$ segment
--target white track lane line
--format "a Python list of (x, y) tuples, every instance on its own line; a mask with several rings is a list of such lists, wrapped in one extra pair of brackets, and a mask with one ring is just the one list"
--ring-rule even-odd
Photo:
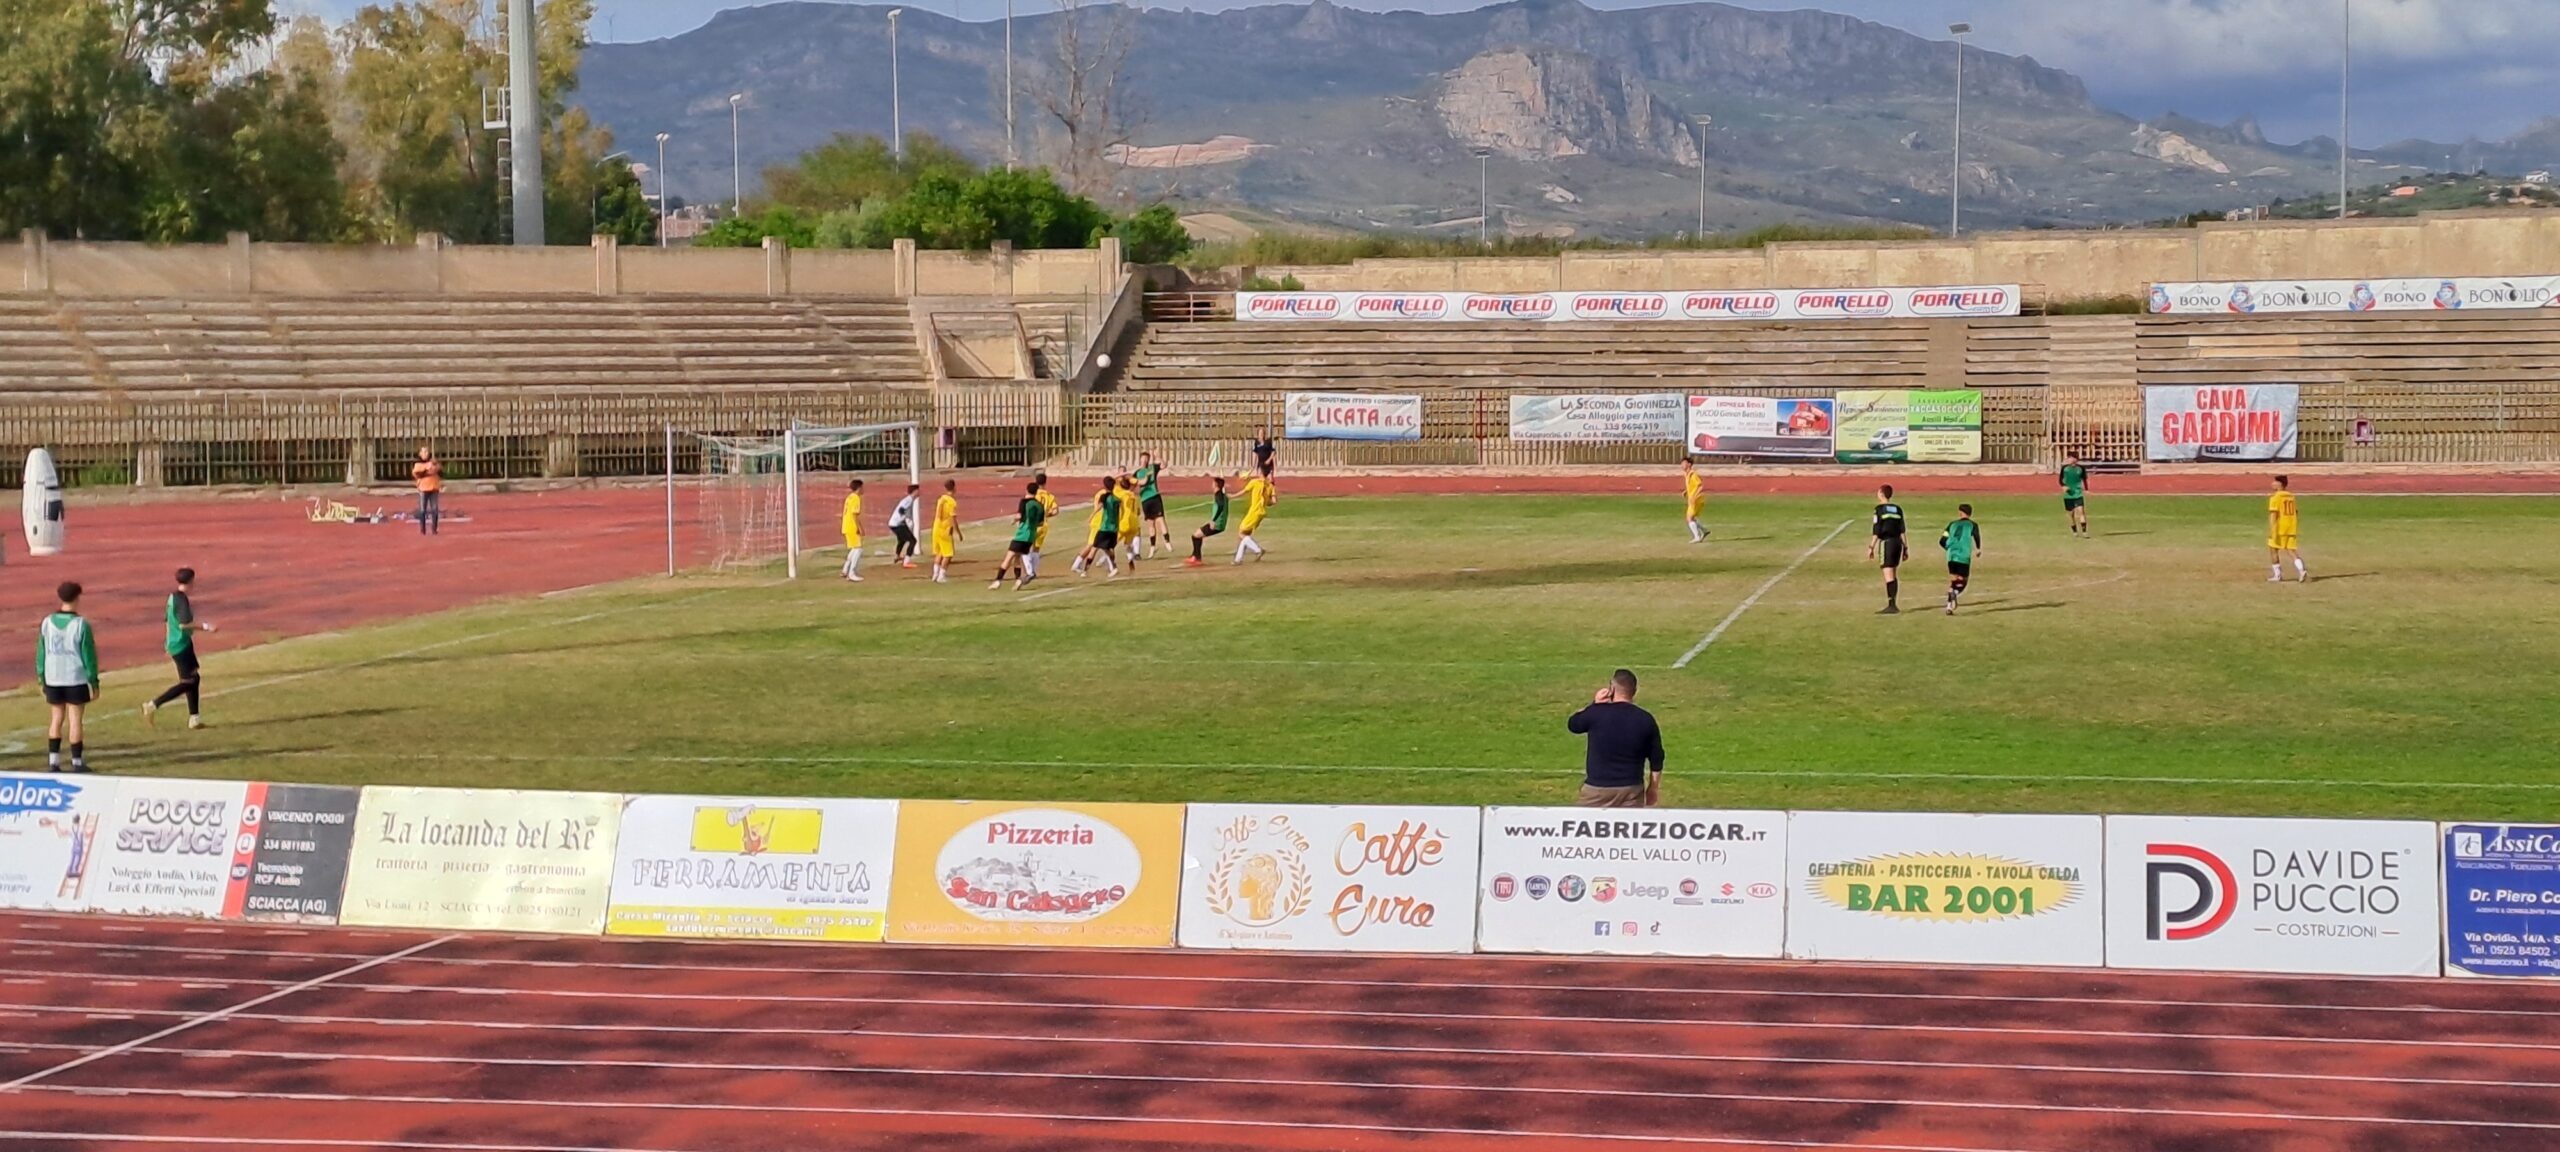
[(0, 1094), (38, 1087), (41, 1081), (193, 1029), (230, 1018), (252, 1009), (424, 951), (457, 937), (449, 935), (420, 943), (281, 988), (221, 1010), (196, 1015), (165, 1029), (21, 1076), (0, 1086)]
[[(1306, 977), (910, 967), (838, 967), (749, 964), (695, 964), (594, 960), (539, 960), (508, 957), (418, 956), (403, 963), (456, 967), (601, 970), (643, 972), (720, 973), (822, 978), (921, 977), (944, 979), (1028, 980), (1051, 984), (1078, 981), (1352, 988), (1372, 989), (1683, 995), (2008, 1004), (2153, 1007), (2222, 1010), (2314, 1011), (2533, 1018), (2560, 1017), (2560, 1009), (2479, 1008), (2423, 1004), (2331, 1004), (2290, 1001), (2228, 1001), (2109, 996), (2053, 996), (1740, 987), (1699, 984), (1663, 985), (1547, 983), (1465, 980), (1384, 980)], [(0, 936), (0, 960), (45, 953), (57, 948), (102, 949), (233, 958), (364, 959), (367, 953), (305, 952), (57, 940), (30, 941)], [(1585, 958), (1630, 963), (1666, 962), (1693, 965), (1700, 971), (1786, 971), (1744, 961), (1629, 956)], [(0, 984), (41, 982), (32, 978), (5, 978)], [(2180, 976), (2184, 974), (2120, 972), (2120, 975)], [(1903, 970), (1866, 968), (1867, 973)], [(156, 979), (205, 979), (161, 976)]]
[(339, 1140), (291, 1137), (259, 1136), (252, 1141), (241, 1137), (161, 1134), (145, 1135), (109, 1132), (16, 1129), (0, 1131), (0, 1141), (95, 1142), (113, 1145), (219, 1146), (234, 1147), (250, 1144), (260, 1148), (365, 1149), (394, 1149), (421, 1152), (680, 1152), (672, 1149), (648, 1149), (630, 1145), (601, 1146), (462, 1143), (403, 1140)]
[[(1025, 1045), (1224, 1048), (1270, 1051), (1548, 1059), (1572, 1061), (1599, 1059), (1681, 1063), (1873, 1068), (2069, 1074), (2165, 1078), (2252, 1080), (2346, 1084), (2545, 1090), (2560, 1087), (2560, 1082), (2246, 1071), (2205, 1068), (1809, 1057), (1522, 1048), (1483, 1049), (1461, 1047), (1138, 1038), (1092, 1035), (1068, 1037), (1010, 1034), (862, 1029), (828, 1033), (846, 1041), (973, 1041)], [(293, 1049), (148, 1047), (135, 1052), (186, 1057), (247, 1058), (313, 1062), (341, 1060), (436, 1064), (486, 1064), (592, 1068), (834, 1074), (1048, 1075), (1028, 1072), (973, 1072), (862, 1065), (587, 1059), (388, 1054)], [(1509, 1087), (1502, 1085), (1397, 1084), (1308, 1080), (1307, 1085), (1344, 1087), (1475, 1088), (1487, 1091), (1575, 1092), (1579, 1089)], [(18, 1046), (25, 1050), (86, 1051), (80, 1044), (40, 1043)], [(1115, 1078), (1060, 1073), (1063, 1079)], [(1202, 1083), (1278, 1083), (1208, 1079)]]
[(1794, 561), (1771, 577), (1733, 609), (1692, 648), (1672, 664), (1673, 670), (1682, 669), (1714, 643), (1738, 619), (1788, 576), (1797, 570), (1854, 523), (1853, 519), (1843, 521), (1828, 534), (1806, 550)]
[[(512, 998), (565, 1000), (574, 1002), (629, 1001), (641, 1004), (698, 1003), (810, 1006), (1103, 1013), (1159, 1013), (1213, 1016), (1274, 1016), (1358, 1020), (1409, 1020), (1513, 1026), (1547, 1024), (1675, 1028), (1715, 1028), (2005, 1036), (2068, 1036), (2132, 1039), (2459, 1049), (2463, 1050), (2560, 1052), (2560, 1036), (2551, 1043), (2477, 1040), (2401, 1039), (2273, 1035), (2245, 1032), (2165, 1032), (2089, 1029), (2083, 1026), (2000, 1026), (1851, 1021), (1773, 1021), (1756, 1018), (1694, 1017), (1671, 1018), (1519, 1013), (1486, 1013), (1196, 1005), (1173, 1003), (1124, 1003), (901, 996), (836, 996), (733, 993), (680, 993), (555, 989), (524, 989), (479, 985), (380, 984), (340, 981), (333, 991), (412, 997), (444, 995), (503, 1001)], [(142, 1015), (166, 1010), (107, 1008), (7, 1003), (0, 1007), (41, 1013), (108, 1012)], [(178, 983), (182, 978), (142, 977), (143, 982)], [(242, 984), (272, 983), (241, 979)]]
[[(630, 1113), (653, 1111), (903, 1117), (1094, 1124), (1107, 1123), (1323, 1131), (1409, 1135), (1535, 1138), (1658, 1144), (1886, 1148), (1882, 1145), (1788, 1144), (1761, 1139), (1504, 1129), (1182, 1117), (1141, 1117), (1105, 1114), (1006, 1112), (680, 1101), (609, 1101), (551, 1098), (500, 1098), (288, 1092), (259, 1092), (119, 1086), (120, 1095), (213, 1099), (606, 1110)], [(2295, 1124), (2345, 1124), (2428, 1129), (2472, 1129), (2514, 1131), (2560, 1131), (2560, 1123), (2406, 1119), (2397, 1117), (2155, 1107), (1916, 1100), (1885, 1096), (1828, 1096), (1739, 1093), (1696, 1093), (1682, 1098), (1742, 1105), (1769, 1104), (1824, 1107), (1930, 1109), (1977, 1113), (2053, 1113), (2109, 1117), (2223, 1120)], [(94, 1091), (37, 1085), (37, 1092)]]

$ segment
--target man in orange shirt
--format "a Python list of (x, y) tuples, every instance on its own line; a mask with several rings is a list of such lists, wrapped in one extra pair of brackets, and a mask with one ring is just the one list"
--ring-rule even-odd
[(441, 464), (435, 458), (429, 446), (421, 445), (411, 471), (420, 497), (418, 519), (422, 534), (440, 534), (442, 473)]

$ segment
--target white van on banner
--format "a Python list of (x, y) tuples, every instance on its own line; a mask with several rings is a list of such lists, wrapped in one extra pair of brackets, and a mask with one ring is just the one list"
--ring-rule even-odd
[(256, 849), (258, 814), (246, 811), (246, 782), (129, 778), (121, 783), (99, 832), (89, 867), (88, 908), (99, 913), (217, 918), (223, 914), (234, 868), (246, 878)]
[(2165, 283), (2153, 284), (2149, 290), (2148, 309), (2153, 314), (2276, 314), (2305, 313), (2431, 312), (2544, 308), (2560, 307), (2560, 275), (2493, 278), (2408, 278), (2361, 280)]
[(1953, 286), (1777, 289), (1486, 293), (1427, 291), (1405, 292), (1239, 292), (1236, 297), (1236, 318), (1242, 321), (1285, 322), (1624, 322), (1949, 318), (2020, 315), (2021, 292), (2017, 285), (1957, 285)]
[(676, 796), (635, 796), (624, 805), (605, 929), (611, 935), (877, 942), (883, 939), (896, 837), (897, 801)]
[(1800, 959), (2097, 967), (2105, 962), (2100, 876), (2105, 836), (2098, 816), (1794, 812), (1788, 826), (1789, 876), (1786, 955)]
[(1586, 443), (1677, 443), (1684, 438), (1688, 397), (1681, 393), (1649, 393), (1645, 394), (1517, 395), (1510, 396), (1510, 439), (1517, 441), (1550, 441)]
[(2427, 822), (2134, 816), (2107, 818), (2107, 961), (2110, 967), (2354, 975), (2439, 975), (2441, 906), (2436, 826)]
[(0, 908), (47, 911), (79, 911), (87, 908), (87, 889), (101, 827), (109, 815), (117, 788), (118, 778), (90, 775), (0, 773)]
[(1486, 952), (1510, 952), (1777, 958), (1785, 951), (1786, 813), (1773, 811), (1654, 810), (1617, 811), (1576, 808), (1489, 808), (1484, 811), (1478, 944)]
[(2144, 389), (2146, 459), (2165, 462), (2216, 461), (2289, 461), (2297, 457), (2299, 430), (2299, 386), (2286, 385), (2149, 386)]
[(1178, 945), (1186, 948), (1385, 952), (1469, 952), (1475, 945), (1479, 812), (1476, 808), (1191, 804), (1185, 816)]
[(1287, 393), (1284, 402), (1284, 438), (1377, 441), (1420, 440), (1424, 402), (1419, 395), (1392, 395), (1313, 393)]

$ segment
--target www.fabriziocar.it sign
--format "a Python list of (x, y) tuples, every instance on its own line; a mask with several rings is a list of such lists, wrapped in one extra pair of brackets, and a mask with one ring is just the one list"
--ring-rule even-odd
[(1773, 811), (1601, 810), (1574, 808), (1492, 808), (1484, 811), (1479, 942), (1484, 951), (1777, 958), (1784, 950), (1787, 862), (1787, 814)]
[(2410, 312), (2560, 308), (2560, 275), (2496, 278), (2414, 278), (2353, 280), (2165, 283), (2151, 286), (2147, 308), (2153, 314), (2252, 314)]
[(2019, 315), (2021, 294), (2016, 284), (1909, 287), (1506, 293), (1428, 292), (1241, 292), (1236, 296), (1236, 317), (1243, 321), (1354, 322), (1484, 322), (1489, 321), (1616, 322), (1950, 318)]

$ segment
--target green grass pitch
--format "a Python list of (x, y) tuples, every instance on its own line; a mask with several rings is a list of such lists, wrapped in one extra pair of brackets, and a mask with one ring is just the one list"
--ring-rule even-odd
[[(1881, 617), (1862, 500), (1715, 496), (1708, 545), (1688, 544), (1674, 498), (1587, 496), (1300, 498), (1280, 506), (1265, 531), (1269, 560), (1192, 572), (1159, 561), (1118, 582), (1073, 577), (1060, 547), (1028, 594), (985, 590), (1000, 533), (982, 529), (946, 586), (872, 562), (860, 587), (833, 579), (833, 557), (814, 558), (801, 582), (686, 576), (485, 607), (211, 657), (207, 731), (145, 731), (131, 709), (166, 678), (160, 667), (116, 675), (89, 742), (106, 771), (343, 782), (721, 793), (1174, 801), (1566, 803), (1574, 793), (1582, 750), (1563, 722), (1614, 666), (1634, 667), (1669, 739), (1668, 804), (1705, 806), (2517, 818), (2560, 812), (2560, 499), (2306, 496), (2303, 539), (2314, 582), (2267, 584), (2260, 499), (2120, 496), (2093, 501), (2094, 540), (2071, 539), (2055, 498), (1974, 497), (1987, 545), (1961, 615), (1938, 614), (1946, 579), (1935, 541), (1957, 498), (1906, 491), (1921, 558), (1905, 571), (1903, 616)], [(41, 705), (22, 693), (0, 704), (7, 729), (40, 750)], [(1768, 590), (1685, 669), (1671, 666), (1764, 585)]]

